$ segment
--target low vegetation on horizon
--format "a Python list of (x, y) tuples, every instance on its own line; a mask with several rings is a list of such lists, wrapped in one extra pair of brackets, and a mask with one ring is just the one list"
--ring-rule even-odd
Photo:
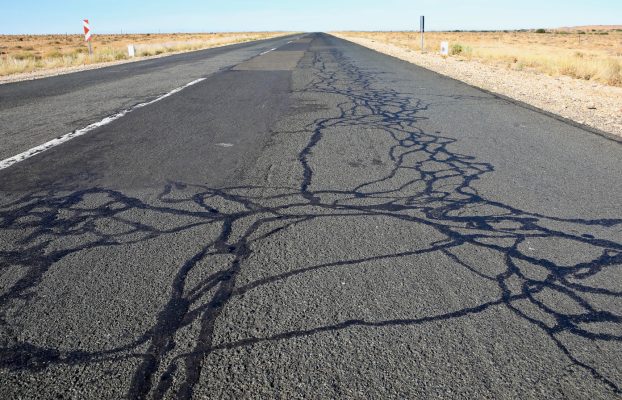
[[(557, 76), (561, 75), (586, 80), (591, 80), (614, 86), (622, 86), (622, 26), (605, 27), (599, 26), (587, 27), (509, 31), (473, 31), (427, 32), (425, 36), (425, 52), (439, 52), (441, 40), (449, 42), (450, 56), (462, 59), (494, 64), (517, 70), (531, 70)], [(391, 44), (414, 51), (420, 51), (420, 34), (416, 32), (340, 32), (347, 36), (364, 38)]]
[(93, 56), (89, 55), (88, 48), (82, 35), (0, 35), (0, 76), (64, 67), (71, 67), (106, 62), (124, 60), (129, 58), (127, 46), (131, 44), (135, 45), (136, 57), (143, 57), (178, 52), (197, 50), (230, 44), (263, 39), (284, 35), (284, 32), (255, 32), (249, 33), (237, 32), (233, 33), (160, 34), (124, 34), (94, 35), (92, 40)]

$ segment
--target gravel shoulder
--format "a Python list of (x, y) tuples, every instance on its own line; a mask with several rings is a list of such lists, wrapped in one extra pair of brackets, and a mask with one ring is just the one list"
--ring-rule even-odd
[[(157, 59), (179, 54), (198, 52), (208, 49), (223, 47), (244, 42), (240, 42), (239, 38), (234, 37), (227, 40), (225, 39), (218, 42), (207, 44), (203, 48), (195, 50), (187, 50), (170, 52), (149, 56), (138, 56), (128, 59), (106, 62), (100, 62), (75, 66), (61, 67), (38, 70), (30, 72), (20, 73), (3, 76), (0, 76), (0, 85), (10, 83), (39, 79), (90, 70), (125, 64), (154, 59)], [(283, 32), (282, 34), (271, 36), (264, 39), (258, 41), (277, 38), (291, 34)], [(258, 40), (247, 39), (247, 42), (253, 42)]]
[[(113, 66), (160, 58), (188, 52), (176, 52), (172, 53), (169, 53), (151, 56), (141, 57), (136, 57), (131, 59), (91, 64), (86, 64), (77, 66), (65, 67), (61, 67), (16, 74), (9, 75), (0, 77), (0, 85), (5, 84), (26, 81), (51, 77), (69, 74), (77, 72), (92, 70)], [(222, 47), (231, 44), (231, 43), (210, 47), (211, 48)], [(194, 51), (201, 51), (206, 49), (204, 49)]]
[(555, 77), (527, 70), (518, 71), (453, 57), (444, 58), (438, 54), (423, 54), (391, 44), (365, 38), (341, 34), (332, 34), (335, 36), (383, 53), (412, 63), (480, 88), (512, 98), (587, 126), (622, 137), (622, 88), (609, 86), (567, 77)]

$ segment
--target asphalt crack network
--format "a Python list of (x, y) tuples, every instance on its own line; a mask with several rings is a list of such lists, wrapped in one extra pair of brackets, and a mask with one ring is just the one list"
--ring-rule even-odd
[[(4, 230), (30, 230), (13, 249), (0, 251), (0, 267), (19, 266), (23, 275), (0, 296), (0, 327), (3, 337), (16, 337), (8, 313), (29, 304), (45, 274), (58, 260), (91, 248), (122, 246), (176, 233), (201, 226), (218, 226), (220, 232), (180, 266), (172, 282), (169, 298), (153, 326), (131, 342), (112, 349), (92, 352), (41, 347), (15, 339), (5, 340), (0, 351), (0, 368), (16, 371), (40, 371), (55, 365), (81, 365), (138, 358), (139, 362), (127, 392), (128, 398), (191, 398), (201, 378), (202, 363), (213, 351), (245, 347), (359, 327), (367, 328), (412, 326), (463, 318), (494, 308), (504, 307), (546, 335), (570, 363), (585, 370), (614, 393), (621, 394), (620, 386), (605, 373), (575, 354), (565, 343), (565, 334), (585, 338), (595, 342), (622, 341), (621, 335), (598, 329), (599, 323), (620, 325), (622, 317), (614, 310), (592, 304), (585, 295), (594, 294), (618, 302), (622, 293), (592, 284), (594, 277), (622, 264), (622, 243), (589, 235), (591, 229), (620, 230), (622, 219), (565, 219), (519, 209), (481, 196), (472, 184), (495, 169), (491, 164), (449, 150), (455, 139), (418, 128), (426, 103), (376, 84), (373, 72), (363, 70), (335, 49), (317, 50), (309, 66), (316, 77), (303, 91), (320, 95), (338, 95), (347, 100), (339, 104), (338, 115), (313, 121), (301, 131), (281, 133), (305, 135), (309, 140), (296, 157), (302, 171), (299, 187), (282, 189), (276, 195), (257, 195), (267, 187), (213, 188), (187, 182), (169, 182), (152, 203), (129, 196), (120, 191), (96, 187), (86, 190), (53, 189), (30, 194), (0, 207), (0, 227)], [(501, 296), (473, 307), (427, 317), (371, 321), (355, 319), (305, 330), (294, 330), (267, 337), (253, 337), (227, 343), (213, 344), (215, 325), (231, 299), (270, 284), (317, 271), (424, 253), (445, 255), (481, 279), (497, 284)], [(336, 217), (366, 218), (378, 216), (432, 228), (445, 238), (412, 251), (349, 259), (309, 266), (237, 286), (237, 278), (255, 247), (279, 231), (314, 220), (325, 220)], [(386, 150), (392, 165), (388, 175), (351, 188), (314, 189), (314, 152), (329, 130), (338, 127), (371, 128), (389, 137), (394, 144)], [(562, 266), (524, 251), (526, 241), (555, 238), (590, 247), (598, 256), (569, 266)], [(481, 271), (455, 251), (466, 244), (500, 254), (505, 263), (503, 272), (494, 274)], [(188, 224), (165, 229), (129, 219), (125, 215), (134, 209), (157, 216), (183, 216)], [(573, 313), (544, 304), (537, 294), (551, 290), (579, 306), (582, 312)], [(188, 274), (212, 257), (219, 268), (198, 283), (188, 284)], [(177, 345), (178, 334), (191, 326), (198, 326), (190, 351)], [(84, 237), (90, 237), (77, 247), (46, 248), (64, 236)], [(120, 233), (106, 232), (97, 221), (109, 220), (128, 227)], [(547, 272), (538, 278), (526, 271), (530, 266)], [(94, 196), (100, 199), (97, 206), (86, 205), (85, 198)], [(405, 183), (391, 184), (398, 175), (410, 177)], [(232, 213), (218, 205), (225, 203), (237, 206)], [(526, 309), (525, 302), (539, 311), (545, 318)]]

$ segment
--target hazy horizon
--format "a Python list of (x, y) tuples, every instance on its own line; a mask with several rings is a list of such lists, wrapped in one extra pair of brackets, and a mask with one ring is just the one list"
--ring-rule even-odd
[(2, 4), (3, 18), (0, 34), (50, 34), (81, 33), (81, 20), (88, 17), (94, 34), (143, 33), (174, 33), (256, 31), (301, 31), (305, 32), (347, 30), (374, 31), (394, 31), (419, 30), (419, 15), (426, 15), (426, 29), (432, 31), (465, 30), (511, 30), (593, 25), (622, 25), (622, 3), (618, 0), (596, 0), (590, 4), (577, 0), (544, 2), (535, 0), (513, 1), (472, 0), (467, 3), (454, 0), (439, 1), (435, 0), (388, 0), (382, 3), (366, 0), (346, 0), (338, 1), (318, 0), (310, 3), (275, 0), (261, 2), (249, 0), (232, 0), (225, 2), (189, 0), (174, 2), (156, 0), (146, 5), (136, 4), (114, 0), (103, 4), (72, 0), (59, 4), (50, 0), (41, 0), (34, 9), (32, 4), (12, 3)]

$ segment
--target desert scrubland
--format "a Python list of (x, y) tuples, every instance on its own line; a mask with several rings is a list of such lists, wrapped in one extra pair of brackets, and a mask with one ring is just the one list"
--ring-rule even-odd
[(11, 75), (15, 78), (17, 74), (31, 73), (41, 71), (71, 68), (106, 63), (123, 61), (129, 59), (127, 47), (130, 43), (135, 45), (137, 58), (162, 55), (169, 53), (184, 52), (243, 42), (270, 38), (287, 34), (283, 32), (241, 32), (233, 33), (160, 34), (127, 34), (93, 35), (92, 43), (93, 49), (93, 56), (89, 55), (88, 48), (84, 41), (84, 35), (0, 35), (0, 77), (6, 77)]
[[(466, 32), (429, 32), (425, 34), (425, 47), (422, 55), (419, 32), (334, 32), (337, 36), (402, 59), (479, 87), (516, 99), (602, 131), (622, 136), (622, 26), (596, 26), (534, 31)], [(440, 41), (449, 41), (449, 57), (440, 56)]]

